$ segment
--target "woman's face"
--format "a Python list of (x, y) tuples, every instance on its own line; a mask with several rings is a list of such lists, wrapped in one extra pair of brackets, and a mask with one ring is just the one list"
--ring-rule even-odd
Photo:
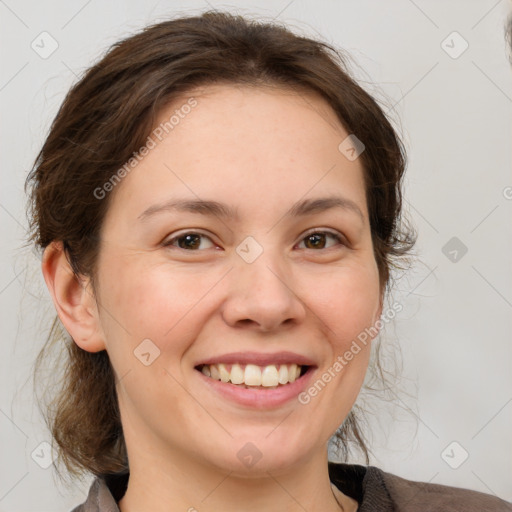
[[(116, 375), (121, 416), (131, 465), (148, 461), (165, 464), (170, 461), (191, 460), (237, 473), (279, 471), (324, 453), (328, 439), (346, 418), (360, 390), (368, 363), (370, 344), (362, 345), (349, 361), (345, 355), (358, 335), (377, 321), (381, 313), (379, 277), (372, 246), (361, 160), (338, 148), (348, 135), (326, 103), (315, 95), (299, 95), (288, 91), (218, 85), (196, 91), (162, 112), (158, 122), (166, 122), (178, 110), (166, 130), (154, 131), (146, 156), (117, 183), (102, 229), (96, 290), (100, 327)], [(277, 384), (292, 379), (293, 364), (308, 365), (308, 372), (293, 383)], [(259, 372), (265, 385), (254, 388), (222, 381), (228, 379), (257, 386)], [(338, 199), (338, 206), (314, 200)]]

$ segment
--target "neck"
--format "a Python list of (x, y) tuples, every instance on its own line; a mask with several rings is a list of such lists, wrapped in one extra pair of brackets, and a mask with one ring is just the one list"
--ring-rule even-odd
[(325, 451), (285, 471), (263, 471), (254, 476), (239, 475), (233, 471), (222, 471), (217, 468), (199, 462), (184, 454), (174, 453), (169, 457), (153, 458), (145, 453), (138, 453), (130, 458), (130, 476), (126, 493), (120, 501), (119, 506), (121, 512), (162, 512), (171, 510), (196, 511), (210, 511), (237, 512), (241, 509), (248, 512), (264, 510), (270, 512), (317, 510), (325, 512), (354, 511), (357, 507), (357, 503), (330, 484), (327, 462), (327, 452)]

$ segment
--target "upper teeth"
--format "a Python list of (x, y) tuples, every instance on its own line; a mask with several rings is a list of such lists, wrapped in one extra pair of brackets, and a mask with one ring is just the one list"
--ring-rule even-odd
[(296, 364), (269, 365), (262, 367), (251, 364), (244, 365), (238, 364), (227, 365), (219, 362), (219, 364), (203, 365), (201, 370), (204, 375), (223, 382), (230, 382), (234, 384), (243, 384), (251, 386), (258, 386), (271, 387), (294, 382), (300, 375), (302, 367)]

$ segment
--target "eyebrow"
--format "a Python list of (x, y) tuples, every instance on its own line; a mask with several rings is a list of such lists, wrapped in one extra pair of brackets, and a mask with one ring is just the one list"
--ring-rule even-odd
[[(138, 217), (139, 220), (143, 221), (156, 214), (169, 211), (173, 211), (194, 213), (209, 216), (214, 216), (226, 219), (233, 219), (239, 222), (240, 218), (238, 210), (220, 202), (209, 200), (172, 199), (168, 201), (151, 206), (141, 213)], [(364, 223), (364, 216), (361, 210), (357, 204), (351, 200), (340, 196), (328, 197), (302, 200), (297, 202), (285, 213), (284, 217), (298, 217), (323, 212), (334, 208), (338, 208), (355, 213), (356, 213)]]

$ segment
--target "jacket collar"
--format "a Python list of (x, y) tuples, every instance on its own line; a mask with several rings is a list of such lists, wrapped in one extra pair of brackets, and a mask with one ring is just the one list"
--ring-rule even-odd
[[(345, 494), (359, 502), (358, 512), (373, 512), (377, 503), (379, 512), (394, 511), (393, 505), (382, 476), (382, 471), (375, 467), (328, 462), (329, 477), (332, 483)], [(70, 512), (120, 512), (118, 503), (125, 494), (129, 478), (129, 472), (118, 473), (99, 476), (94, 479), (85, 502), (74, 509)]]

